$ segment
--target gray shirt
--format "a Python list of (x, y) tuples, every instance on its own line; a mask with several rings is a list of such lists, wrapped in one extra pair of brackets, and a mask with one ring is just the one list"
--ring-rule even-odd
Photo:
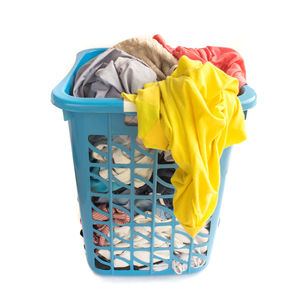
[(102, 98), (121, 98), (121, 93), (137, 93), (138, 89), (142, 89), (146, 83), (153, 82), (157, 79), (156, 73), (144, 62), (137, 58), (117, 49), (109, 49), (102, 53), (92, 60), (83, 65), (78, 71), (74, 82), (73, 95), (77, 97)]

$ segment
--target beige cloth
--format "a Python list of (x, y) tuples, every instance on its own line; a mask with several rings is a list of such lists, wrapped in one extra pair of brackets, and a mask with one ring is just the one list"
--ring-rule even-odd
[(171, 75), (177, 66), (177, 59), (171, 54), (158, 42), (154, 39), (150, 37), (139, 37), (137, 38), (132, 38), (121, 42), (113, 46), (112, 48), (116, 48), (125, 52), (140, 59), (149, 65), (152, 69), (157, 75), (157, 80), (164, 80), (167, 76)]

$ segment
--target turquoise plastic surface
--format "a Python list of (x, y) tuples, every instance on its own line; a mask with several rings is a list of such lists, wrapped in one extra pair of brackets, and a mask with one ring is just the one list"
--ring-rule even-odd
[[(198, 247), (188, 235), (176, 230), (175, 226), (179, 224), (170, 210), (157, 204), (157, 198), (172, 198), (174, 194), (162, 195), (156, 195), (157, 182), (167, 187), (172, 185), (161, 180), (157, 175), (157, 171), (162, 168), (177, 168), (176, 164), (158, 164), (158, 151), (154, 149), (154, 153), (143, 153), (153, 158), (153, 164), (147, 165), (135, 165), (134, 160), (134, 153), (135, 149), (141, 150), (135, 142), (137, 134), (137, 127), (124, 125), (124, 115), (132, 115), (136, 113), (123, 113), (123, 100), (118, 98), (77, 98), (70, 95), (74, 78), (79, 67), (107, 49), (91, 49), (79, 52), (75, 63), (69, 74), (52, 90), (52, 103), (63, 110), (64, 120), (68, 121), (70, 133), (74, 165), (80, 209), (86, 255), (88, 263), (93, 271), (100, 274), (115, 275), (159, 275), (176, 274), (172, 267), (172, 263), (176, 262), (185, 265), (186, 269), (181, 274), (198, 272), (204, 269), (209, 262), (216, 230), (219, 222), (219, 216), (228, 166), (231, 147), (225, 149), (222, 155), (220, 163), (221, 169), (221, 179), (218, 202), (217, 206), (210, 220), (209, 234), (198, 234), (208, 240), (200, 246), (207, 247), (206, 251), (200, 254), (195, 252), (195, 248)], [(138, 211), (142, 215), (147, 216), (145, 212), (138, 210), (135, 206), (135, 199), (145, 198), (145, 196), (135, 195), (134, 182), (137, 178), (143, 181), (151, 187), (153, 194), (147, 196), (152, 202), (152, 213), (158, 207), (172, 214), (171, 220), (165, 223), (157, 223), (153, 222), (146, 224), (134, 223), (134, 212)], [(127, 164), (116, 164), (112, 161), (111, 146), (122, 148), (123, 147), (112, 142), (112, 136), (127, 135), (130, 139), (130, 149), (126, 150), (130, 156), (131, 162)], [(92, 210), (104, 213), (95, 206), (92, 200), (100, 195), (108, 199), (109, 207), (108, 221), (97, 221), (92, 218)], [(189, 252), (188, 261), (182, 261), (175, 254), (174, 234), (182, 234), (190, 240), (190, 244), (181, 248)], [(170, 247), (164, 248), (154, 247), (154, 238), (163, 239), (155, 233), (156, 226), (171, 226), (171, 237), (168, 241)], [(242, 87), (242, 93), (239, 97), (245, 113), (256, 104), (256, 95), (253, 89), (247, 85)], [(135, 248), (133, 242), (133, 235), (139, 235), (135, 230), (139, 226), (147, 226), (151, 232), (151, 237), (142, 237), (149, 242), (149, 248)], [(124, 242), (128, 243), (129, 247), (117, 248), (111, 243), (104, 247), (96, 246), (93, 241), (93, 236), (95, 232), (99, 235), (103, 236), (110, 242), (112, 237), (116, 237)], [(122, 195), (113, 194), (114, 190), (121, 186), (129, 190), (129, 195), (125, 196), (130, 199), (130, 211), (129, 211), (114, 203), (112, 199), (126, 197)], [(88, 140), (89, 135), (101, 135), (107, 137), (107, 153), (99, 152)], [(130, 184), (124, 184), (112, 175), (112, 168), (129, 168), (131, 176)], [(128, 224), (120, 225), (113, 222), (112, 207), (121, 209), (129, 215), (131, 220)], [(115, 234), (113, 230), (114, 226), (128, 226), (131, 234), (129, 240), (125, 240)], [(151, 182), (135, 174), (136, 168), (151, 168), (153, 172), (153, 181)], [(105, 236), (94, 228), (94, 224), (109, 225), (109, 236)], [(104, 260), (94, 253), (97, 249), (110, 251), (110, 261)], [(91, 152), (97, 153), (105, 157), (106, 161), (100, 164), (90, 159)], [(159, 271), (155, 268), (154, 259), (160, 259), (168, 265), (167, 269)], [(145, 251), (149, 253), (149, 262), (142, 261), (136, 257), (136, 251)], [(203, 258), (204, 264), (198, 268), (193, 268), (191, 262), (193, 257)], [(114, 253), (119, 250), (129, 252), (129, 259), (119, 258)], [(108, 170), (108, 180), (102, 178), (97, 174), (100, 167)], [(128, 265), (128, 269), (116, 269), (113, 264), (118, 260)], [(168, 251), (168, 259), (155, 256), (154, 251)], [(136, 269), (137, 264), (145, 265), (145, 269)]]

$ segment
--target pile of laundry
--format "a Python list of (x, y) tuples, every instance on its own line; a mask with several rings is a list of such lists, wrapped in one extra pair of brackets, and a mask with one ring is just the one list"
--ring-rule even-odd
[[(168, 250), (158, 250), (153, 261), (153, 267), (160, 269), (169, 265), (165, 262), (175, 256), (180, 259), (172, 261), (174, 271), (181, 273), (186, 268), (182, 262), (187, 261), (189, 254), (181, 247), (189, 245), (192, 237), (195, 245), (204, 243), (208, 240), (200, 234), (209, 234), (208, 221), (213, 213), (217, 203), (220, 180), (220, 158), (224, 149), (229, 146), (242, 142), (246, 139), (243, 110), (237, 96), (241, 87), (246, 83), (246, 73), (243, 59), (235, 50), (223, 47), (189, 48), (179, 46), (174, 49), (166, 44), (159, 34), (151, 38), (134, 38), (123, 41), (108, 49), (79, 68), (74, 81), (73, 92), (74, 97), (103, 98), (120, 98), (135, 103), (137, 108), (137, 116), (125, 116), (125, 123), (138, 126), (138, 136), (135, 141), (134, 163), (152, 165), (154, 158), (154, 148), (159, 150), (158, 164), (169, 164), (176, 163), (178, 167), (158, 169), (156, 176), (162, 180), (157, 182), (156, 195), (173, 195), (175, 186), (176, 191), (173, 198), (161, 198), (157, 200), (155, 215), (156, 222), (164, 223), (172, 218), (173, 213), (180, 224), (175, 228), (188, 236), (175, 234), (173, 241), (171, 231), (166, 225), (159, 234), (164, 239), (154, 241), (154, 247), (165, 248), (168, 244), (167, 239), (176, 245), (173, 254)], [(135, 172), (134, 187), (136, 195), (146, 195), (135, 200), (134, 220), (130, 220), (130, 190), (123, 187), (131, 183), (130, 168), (113, 168), (113, 194), (129, 195), (128, 198), (117, 197), (112, 201), (120, 208), (113, 207), (114, 222), (120, 226), (114, 226), (114, 232), (123, 239), (113, 238), (113, 245), (119, 248), (127, 244), (123, 240), (130, 240), (129, 226), (122, 226), (132, 221), (136, 223), (152, 223), (152, 190), (145, 182), (153, 182), (153, 170), (149, 168), (137, 168)], [(111, 156), (114, 164), (130, 164), (130, 140), (124, 136), (114, 136), (112, 141)], [(90, 156), (92, 162), (107, 163), (108, 140), (104, 135), (89, 136), (89, 141), (97, 151), (91, 151)], [(101, 193), (107, 189), (108, 169), (94, 167), (91, 172), (95, 175), (91, 182), (92, 191)], [(94, 197), (93, 218), (98, 221), (108, 220), (109, 216), (108, 198), (103, 197)], [(134, 230), (139, 234), (134, 235), (133, 244), (141, 248), (147, 248), (151, 237), (150, 226), (144, 228), (137, 225)], [(95, 225), (94, 244), (101, 247), (108, 247), (110, 228), (105, 225)], [(130, 251), (120, 251), (115, 253), (120, 259), (114, 260), (115, 268), (129, 268)], [(150, 260), (150, 253), (146, 251), (135, 251), (135, 257), (141, 262), (135, 264), (135, 268), (146, 268)], [(110, 251), (97, 248), (97, 255), (104, 261), (110, 261)], [(191, 265), (199, 268), (205, 262), (200, 256), (192, 256)], [(194, 253), (203, 254), (208, 250), (204, 247), (194, 248)]]
[[(151, 223), (155, 221), (156, 225), (153, 246), (153, 271), (161, 271), (169, 268), (169, 262), (171, 259), (173, 271), (180, 274), (188, 268), (189, 255), (191, 255), (191, 267), (198, 268), (205, 264), (205, 258), (207, 250), (207, 244), (209, 233), (209, 224), (207, 223), (193, 240), (193, 247), (191, 251), (190, 246), (191, 240), (181, 225), (176, 225), (173, 239), (172, 237), (172, 227), (169, 223), (170, 219), (163, 219), (156, 215), (152, 221), (151, 211), (145, 211), (146, 215), (137, 214), (134, 218), (134, 223), (137, 224), (134, 228), (134, 233), (133, 244), (130, 245), (130, 226), (114, 226), (114, 237), (112, 242), (115, 250), (114, 251), (114, 269), (119, 270), (125, 270), (130, 268), (130, 261), (131, 255), (135, 255), (133, 265), (135, 270), (148, 270), (151, 259), (151, 253), (149, 250), (151, 246)], [(102, 269), (107, 269), (107, 266), (99, 261), (110, 262), (111, 254), (109, 247), (111, 242), (98, 234), (94, 234), (94, 244), (103, 247), (94, 250), (100, 260), (95, 260), (96, 266)], [(113, 208), (113, 222), (120, 225), (128, 224), (130, 220), (128, 214), (116, 208)], [(93, 209), (93, 219), (100, 221), (108, 220), (109, 217)], [(97, 230), (109, 236), (109, 227), (106, 225), (94, 225)], [(98, 208), (104, 210), (108, 213), (108, 206), (102, 205)], [(173, 255), (170, 252), (171, 242), (174, 248)], [(134, 251), (128, 249), (132, 246)], [(144, 224), (146, 226), (136, 226)]]

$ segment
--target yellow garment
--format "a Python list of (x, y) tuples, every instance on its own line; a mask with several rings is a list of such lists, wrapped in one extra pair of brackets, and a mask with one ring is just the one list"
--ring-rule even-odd
[(153, 83), (146, 84), (142, 90), (138, 90), (138, 95), (122, 94), (124, 98), (132, 102), (136, 103), (138, 119), (138, 135), (143, 141), (146, 147), (164, 150), (171, 150), (172, 155), (178, 167), (171, 180), (176, 189), (173, 202), (175, 216), (189, 234), (194, 237), (213, 213), (217, 203), (220, 178), (220, 158), (224, 148), (242, 141), (246, 139), (244, 116), (240, 103), (237, 97), (239, 84), (237, 79), (229, 76), (209, 62), (203, 64), (199, 61), (189, 59), (183, 55), (178, 62), (178, 68), (165, 80)]

